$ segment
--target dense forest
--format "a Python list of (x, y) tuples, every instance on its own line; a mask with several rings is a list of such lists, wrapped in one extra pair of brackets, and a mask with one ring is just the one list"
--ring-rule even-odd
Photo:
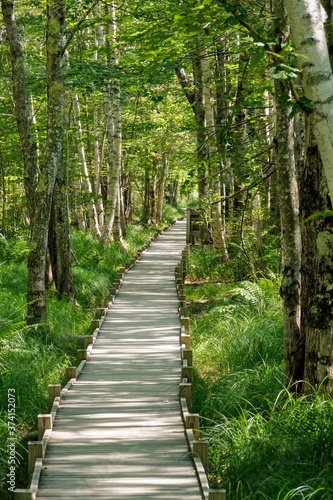
[(185, 207), (195, 207), (200, 215), (200, 242), (192, 250), (186, 285), (195, 353), (195, 409), (203, 415), (211, 447), (210, 480), (215, 487), (226, 487), (230, 499), (332, 498), (333, 378), (333, 228), (332, 224), (333, 170), (333, 76), (332, 3), (328, 0), (188, 0), (138, 1), (1, 0), (0, 79), (0, 388), (1, 498), (7, 498), (8, 389), (16, 389), (17, 483), (26, 486), (26, 442), (34, 437), (36, 416), (47, 408), (47, 384), (63, 381), (65, 366), (74, 359), (78, 341), (88, 328), (94, 309), (106, 294), (117, 272), (160, 230), (184, 214)]

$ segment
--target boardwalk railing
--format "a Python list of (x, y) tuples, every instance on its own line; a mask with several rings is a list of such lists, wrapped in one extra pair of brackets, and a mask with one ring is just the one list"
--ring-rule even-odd
[(190, 248), (187, 244), (182, 253), (182, 258), (175, 270), (175, 276), (179, 302), (179, 307), (181, 327), (180, 334), (182, 365), (182, 379), (180, 385), (179, 392), (182, 415), (189, 447), (191, 451), (195, 467), (204, 500), (226, 500), (226, 491), (221, 489), (216, 490), (209, 487), (208, 478), (208, 442), (200, 439), (200, 416), (196, 413), (192, 413), (192, 393), (193, 371), (193, 351), (191, 347), (190, 325), (185, 293), (184, 288), (184, 284), (188, 263)]

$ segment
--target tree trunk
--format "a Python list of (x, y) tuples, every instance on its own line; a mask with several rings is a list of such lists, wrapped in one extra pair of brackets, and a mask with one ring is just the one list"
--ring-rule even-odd
[(63, 77), (63, 56), (65, 12), (65, 0), (49, 0), (47, 7), (46, 47), (47, 55), (47, 133), (45, 149), (45, 156), (37, 186), (36, 203), (32, 228), (31, 248), (28, 258), (27, 313), (27, 324), (46, 322), (46, 301), (45, 284), (46, 254), (48, 238), (48, 231), (55, 180), (62, 157), (63, 149), (64, 86)]
[(331, 217), (315, 216), (311, 220), (307, 220), (316, 210), (323, 211), (328, 208), (332, 211), (332, 207), (328, 200), (328, 190), (316, 141), (312, 128), (312, 121), (316, 118), (311, 114), (307, 121), (307, 132), (308, 142), (306, 152), (306, 159), (303, 170), (300, 174), (300, 185), (302, 244), (302, 282), (301, 299), (302, 303), (301, 330), (305, 338), (304, 392), (311, 392), (321, 385), (328, 393), (333, 394), (333, 289), (332, 285), (333, 265), (333, 231)]
[(73, 99), (73, 103), (74, 115), (77, 133), (77, 146), (79, 159), (81, 163), (82, 172), (86, 187), (86, 191), (89, 196), (88, 212), (89, 216), (89, 224), (90, 230), (94, 236), (100, 237), (101, 235), (98, 218), (97, 208), (93, 196), (93, 190), (90, 178), (87, 164), (86, 159), (83, 137), (81, 122), (81, 117), (79, 101), (77, 94), (76, 93)]
[(302, 83), (305, 97), (311, 101), (309, 105), (313, 115), (313, 132), (317, 142), (325, 173), (330, 197), (333, 200), (333, 110), (332, 106), (333, 94), (333, 80), (324, 26), (325, 13), (323, 8), (318, 0), (287, 0), (286, 9), (288, 13), (296, 50), (300, 57), (299, 62), (302, 78)]
[(33, 220), (36, 206), (35, 197), (38, 175), (38, 165), (37, 146), (36, 141), (33, 135), (29, 120), (29, 108), (25, 82), (25, 76), (24, 59), (21, 48), (14, 11), (14, 4), (13, 0), (1, 0), (3, 18), (6, 28), (10, 51), (13, 86), (14, 103), (16, 119), (21, 143), (24, 165), (24, 184), (30, 221)]
[(204, 102), (203, 91), (203, 84), (202, 59), (200, 54), (193, 59), (193, 69), (195, 93), (195, 108), (194, 106), (197, 134), (197, 147), (198, 169), (198, 191), (199, 201), (207, 200), (208, 194), (208, 169), (207, 171), (208, 157), (206, 135)]
[(51, 214), (49, 229), (48, 245), (53, 281), (59, 297), (65, 294), (73, 298), (75, 294), (75, 289), (73, 281), (72, 266), (72, 255), (70, 233), (69, 213), (68, 206), (67, 175), (65, 163), (61, 160), (58, 170), (53, 195)]
[[(282, 98), (290, 92), (285, 81), (274, 79), (275, 132), (275, 162), (277, 174), (281, 224), (282, 279), (280, 291), (284, 307), (284, 347), (285, 373), (287, 385), (293, 384), (302, 379), (304, 362), (304, 336), (300, 331), (300, 316), (301, 312), (300, 299), (300, 290), (301, 278), (300, 273), (301, 257), (301, 240), (299, 214), (299, 196), (294, 151), (294, 135), (293, 121), (289, 117), (291, 109), (280, 104)], [(287, 41), (289, 35), (283, 0), (274, 0), (275, 27), (275, 35), (282, 43)], [(281, 50), (281, 45), (277, 45), (273, 51), (278, 54)], [(296, 385), (292, 386), (296, 391)]]
[[(121, 174), (122, 152), (122, 115), (120, 95), (120, 80), (117, 78), (112, 78), (111, 82), (105, 86), (104, 95), (104, 106), (107, 124), (108, 144), (108, 162), (110, 171), (109, 176), (105, 221), (102, 238), (105, 243), (110, 240), (112, 233), (115, 216)], [(111, 55), (108, 63), (112, 68), (115, 73), (118, 66), (118, 50), (116, 46), (117, 37), (116, 8), (114, 1), (111, 5), (106, 7), (108, 15), (110, 19), (109, 32), (110, 53)], [(105, 43), (102, 39), (100, 32), (99, 35), (100, 43)]]
[(169, 165), (168, 159), (165, 151), (162, 156), (162, 163), (159, 174), (158, 179), (157, 197), (156, 218), (156, 223), (160, 223), (162, 219), (163, 211), (165, 196), (165, 192), (168, 173)]

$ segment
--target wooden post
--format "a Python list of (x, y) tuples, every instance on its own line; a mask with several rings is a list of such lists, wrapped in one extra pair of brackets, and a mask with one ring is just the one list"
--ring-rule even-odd
[(189, 312), (187, 307), (182, 307), (180, 312), (182, 317), (188, 317)]
[(101, 307), (96, 309), (96, 317), (100, 319), (100, 318), (106, 314), (106, 309), (105, 307)]
[(200, 438), (200, 429), (199, 427), (200, 423), (200, 419), (199, 414), (190, 414), (186, 415), (185, 420), (186, 429), (191, 429), (193, 430), (194, 438), (197, 442)]
[(35, 464), (37, 458), (42, 458), (43, 456), (43, 443), (40, 441), (29, 441), (28, 444), (28, 469), (29, 477), (31, 477), (32, 476)]
[(214, 490), (210, 489), (209, 491), (209, 495), (208, 500), (226, 500), (226, 490)]
[(71, 380), (72, 378), (76, 378), (76, 367), (67, 367), (66, 370), (66, 378), (67, 382)]
[(201, 460), (203, 466), (205, 470), (206, 474), (208, 474), (208, 442), (206, 441), (199, 441), (199, 440), (193, 442), (193, 451), (194, 455), (199, 456)]
[(189, 334), (189, 328), (190, 324), (189, 321), (189, 317), (186, 317), (182, 316), (181, 319), (181, 325), (183, 325), (185, 330), (185, 334)]
[(185, 359), (187, 360), (187, 364), (188, 366), (192, 366), (193, 364), (193, 350), (191, 349), (183, 349), (182, 353), (183, 359)]
[(191, 347), (191, 339), (190, 335), (184, 334), (182, 334), (181, 337), (181, 344), (183, 344), (185, 345), (187, 350), (189, 350)]
[(190, 221), (191, 213), (191, 209), (189, 208), (187, 208), (186, 217), (186, 243), (188, 244), (191, 242), (190, 235), (191, 222)]
[(77, 352), (77, 357), (79, 364), (82, 361), (87, 359), (87, 350), (85, 349), (78, 349)]
[(94, 339), (93, 335), (85, 335), (84, 338), (84, 349), (87, 349), (88, 346), (93, 343), (93, 337)]
[(52, 415), (50, 414), (39, 414), (38, 417), (38, 441), (41, 441), (44, 435), (45, 430), (48, 429), (52, 429)]
[(186, 400), (187, 407), (189, 412), (191, 412), (192, 402), (192, 387), (190, 383), (182, 382), (179, 387), (179, 394), (181, 398), (185, 398)]
[(185, 365), (183, 366), (182, 367), (182, 378), (187, 378), (188, 382), (192, 383), (193, 381), (193, 368), (194, 367)]
[(91, 330), (92, 334), (94, 332), (96, 328), (99, 328), (99, 319), (93, 319), (91, 322)]
[(52, 408), (55, 397), (60, 397), (61, 393), (61, 385), (59, 384), (51, 384), (48, 386), (49, 400), (49, 411)]

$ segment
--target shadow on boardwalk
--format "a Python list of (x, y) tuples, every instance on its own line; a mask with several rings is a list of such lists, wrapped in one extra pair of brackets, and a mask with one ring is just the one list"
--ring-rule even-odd
[(98, 498), (121, 499), (202, 499), (201, 493), (186, 439), (180, 410), (178, 392), (181, 379), (180, 332), (177, 295), (175, 285), (174, 270), (181, 257), (181, 253), (185, 243), (185, 224), (182, 220), (166, 232), (162, 233), (156, 241), (142, 256), (139, 262), (125, 274), (119, 293), (112, 307), (108, 312), (87, 362), (80, 376), (62, 398), (44, 459), (37, 498), (93, 499)]

